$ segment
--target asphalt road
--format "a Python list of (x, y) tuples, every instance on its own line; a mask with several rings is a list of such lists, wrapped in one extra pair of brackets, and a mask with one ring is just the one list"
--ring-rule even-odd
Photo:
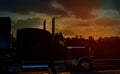
[[(64, 65), (58, 65), (60, 66), (56, 66), (57, 74), (120, 74), (120, 68), (114, 68), (110, 69), (106, 68), (107, 69), (102, 68), (95, 70), (92, 72), (67, 72), (65, 69)], [(50, 70), (48, 71), (48, 66), (47, 68), (41, 69), (37, 69), (37, 72), (35, 68), (35, 72), (34, 69), (30, 69), (27, 71), (32, 71), (30, 72), (19, 72), (14, 74), (49, 74), (48, 72), (50, 72)], [(53, 74), (51, 72), (50, 74)], [(13, 70), (15, 70), (14, 68)], [(25, 69), (25, 71), (26, 71), (26, 70)]]
[[(103, 70), (91, 72), (57, 72), (57, 74), (120, 74), (120, 69), (118, 70)], [(47, 70), (46, 72), (19, 72), (16, 74), (48, 74)], [(52, 74), (52, 73), (51, 72), (51, 74)]]

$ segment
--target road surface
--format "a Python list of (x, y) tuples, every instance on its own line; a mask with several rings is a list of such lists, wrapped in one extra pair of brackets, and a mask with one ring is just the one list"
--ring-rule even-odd
[[(57, 74), (120, 74), (120, 69), (118, 70), (104, 70), (91, 72), (57, 72)], [(16, 74), (48, 74), (48, 72), (19, 72)], [(52, 74), (52, 73), (51, 72), (51, 74)]]

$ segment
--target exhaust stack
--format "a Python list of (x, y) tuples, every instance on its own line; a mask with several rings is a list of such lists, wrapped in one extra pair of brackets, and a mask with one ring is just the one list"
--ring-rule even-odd
[(46, 30), (46, 20), (44, 20), (43, 25), (43, 29)]
[(52, 20), (52, 35), (54, 39), (55, 31), (55, 17), (53, 17)]

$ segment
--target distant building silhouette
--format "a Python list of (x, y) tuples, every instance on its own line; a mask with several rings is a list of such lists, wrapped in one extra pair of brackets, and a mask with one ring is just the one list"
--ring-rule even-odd
[(11, 21), (10, 17), (0, 17), (0, 73), (2, 73), (6, 74), (4, 73), (8, 71), (8, 64), (10, 61), (10, 53), (9, 55), (10, 47), (10, 42), (11, 38), (10, 40), (11, 34), (10, 36), (11, 30)]
[(0, 17), (0, 48), (10, 48), (10, 39), (11, 25), (11, 21), (10, 17)]

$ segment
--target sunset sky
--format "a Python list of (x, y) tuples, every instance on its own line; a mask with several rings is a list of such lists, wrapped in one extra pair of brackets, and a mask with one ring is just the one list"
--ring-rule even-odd
[(93, 36), (95, 38), (101, 37), (120, 36), (120, 0), (0, 0), (0, 17), (6, 16), (10, 16), (12, 19), (12, 33), (15, 35), (16, 30), (20, 28), (28, 27), (37, 28), (41, 28), (42, 30), (42, 24), (43, 20), (46, 20), (47, 22), (47, 30), (51, 32), (51, 21), (53, 17), (56, 17), (56, 32), (62, 32), (64, 36), (73, 36), (77, 35), (79, 36), (81, 35), (86, 38), (89, 36)]

